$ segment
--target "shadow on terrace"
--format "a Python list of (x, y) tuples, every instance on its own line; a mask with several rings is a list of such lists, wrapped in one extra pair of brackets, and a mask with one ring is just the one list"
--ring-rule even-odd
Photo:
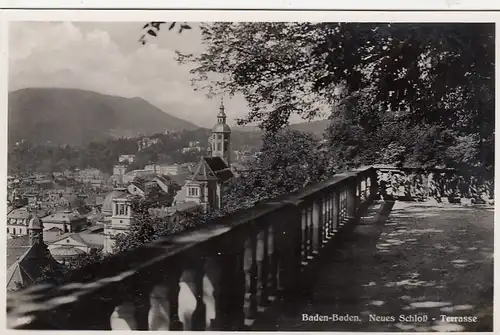
[(60, 287), (36, 286), (9, 295), (7, 303), (8, 327), (20, 329), (106, 330), (113, 329), (160, 330), (238, 330), (425, 331), (492, 331), (493, 273), (493, 211), (489, 205), (476, 205), (459, 197), (464, 182), (446, 182), (455, 173), (450, 170), (397, 169), (388, 167), (373, 166), (338, 175), (326, 182), (309, 187), (300, 192), (234, 214), (198, 230), (164, 238), (133, 251), (117, 255), (105, 263), (95, 264), (73, 273), (71, 283)]

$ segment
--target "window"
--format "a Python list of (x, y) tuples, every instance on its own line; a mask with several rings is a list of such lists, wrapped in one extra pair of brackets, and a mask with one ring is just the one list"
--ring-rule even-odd
[(15, 236), (16, 232), (16, 228), (13, 228), (13, 233)]
[(119, 204), (118, 211), (118, 215), (126, 215), (126, 209), (125, 204)]
[(217, 151), (220, 151), (221, 149), (221, 143), (217, 143)]
[(8, 227), (7, 229), (7, 233), (9, 233), (10, 232)]
[(189, 187), (188, 190), (188, 196), (198, 196), (198, 188), (196, 187)]

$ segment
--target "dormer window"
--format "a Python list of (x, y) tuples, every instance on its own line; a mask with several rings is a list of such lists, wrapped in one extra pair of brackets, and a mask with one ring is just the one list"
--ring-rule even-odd
[(189, 187), (188, 190), (188, 196), (198, 196), (199, 194), (199, 188), (197, 187)]

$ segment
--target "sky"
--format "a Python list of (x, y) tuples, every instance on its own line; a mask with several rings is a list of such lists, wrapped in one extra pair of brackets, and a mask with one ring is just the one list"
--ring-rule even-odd
[[(138, 42), (145, 22), (11, 22), (9, 26), (9, 91), (29, 87), (54, 87), (86, 89), (101, 93), (129, 97), (141, 97), (170, 114), (204, 127), (210, 127), (214, 124), (221, 99), (208, 99), (204, 92), (194, 91), (191, 85), (189, 67), (179, 65), (174, 58), (176, 50), (187, 53), (200, 53), (204, 48), (199, 30), (195, 29), (184, 31), (181, 35), (173, 31), (160, 33), (158, 38), (149, 40), (145, 47)], [(232, 98), (225, 97), (224, 102), (229, 125), (235, 125), (235, 119), (246, 115), (248, 108), (244, 99), (240, 95)]]

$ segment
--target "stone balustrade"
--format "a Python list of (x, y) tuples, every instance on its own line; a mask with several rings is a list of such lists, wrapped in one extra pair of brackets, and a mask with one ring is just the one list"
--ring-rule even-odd
[(22, 329), (107, 330), (121, 329), (142, 330), (244, 330), (278, 298), (285, 298), (300, 294), (306, 271), (328, 243), (334, 243), (336, 236), (354, 223), (361, 210), (378, 196), (378, 182), (381, 170), (367, 166), (348, 173), (339, 174), (325, 182), (307, 187), (299, 192), (237, 212), (193, 231), (165, 237), (136, 249), (113, 256), (102, 263), (93, 264), (73, 272), (68, 284), (58, 286), (34, 285), (24, 290), (8, 294), (7, 303), (8, 328)]

